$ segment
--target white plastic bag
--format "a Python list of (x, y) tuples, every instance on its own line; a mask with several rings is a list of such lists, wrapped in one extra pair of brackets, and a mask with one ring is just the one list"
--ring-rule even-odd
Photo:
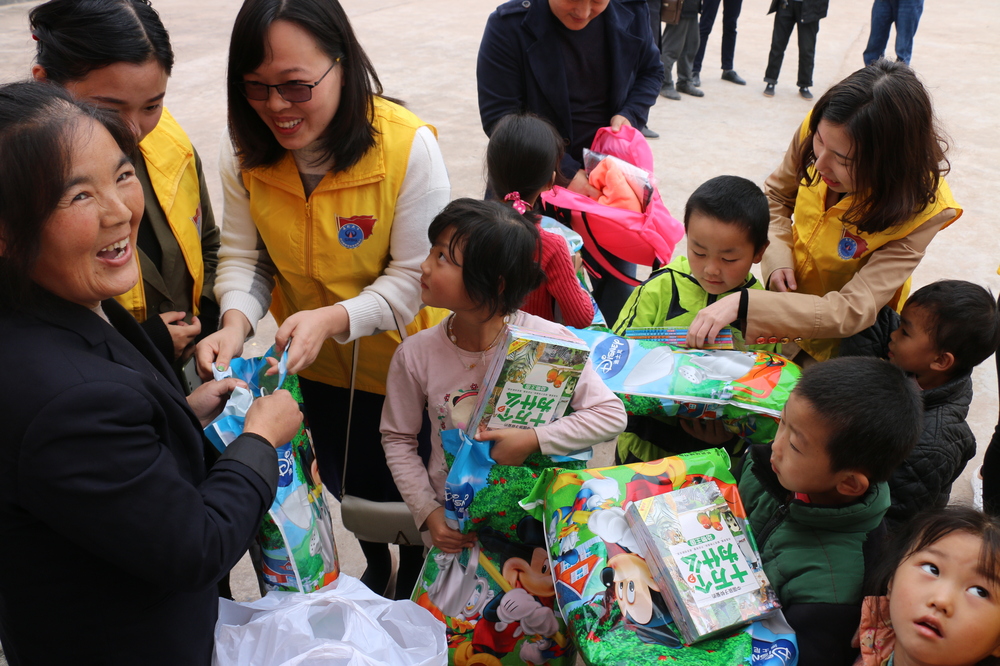
[(447, 664), (447, 647), (444, 625), (427, 611), (411, 601), (391, 601), (375, 594), (356, 579), (342, 573), (335, 582), (313, 593), (271, 592), (256, 602), (237, 603), (221, 599), (212, 666), (379, 666), (387, 663), (396, 666), (436, 666)]

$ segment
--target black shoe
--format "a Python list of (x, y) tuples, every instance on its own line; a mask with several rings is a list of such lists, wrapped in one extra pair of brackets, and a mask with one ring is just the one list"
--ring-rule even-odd
[(640, 129), (641, 135), (648, 139), (656, 139), (660, 137), (660, 135), (646, 126), (645, 126)]
[(769, 97), (773, 97), (775, 94), (775, 84), (771, 83), (767, 83), (763, 95)]
[(701, 85), (700, 72), (694, 72), (692, 77), (690, 81), (691, 84), (696, 87), (700, 87)]
[(808, 87), (803, 86), (799, 88), (799, 93), (802, 98), (809, 100), (813, 100), (814, 96), (811, 92)]
[(696, 97), (703, 97), (705, 93), (687, 81), (681, 81), (676, 84), (676, 91)]
[(672, 83), (670, 84), (663, 84), (660, 91), (660, 95), (668, 99), (677, 101), (681, 99), (680, 95), (677, 90)]
[(731, 70), (724, 70), (721, 76), (722, 80), (728, 81), (738, 85), (746, 85), (746, 81), (741, 77), (738, 74), (735, 70), (729, 69)]

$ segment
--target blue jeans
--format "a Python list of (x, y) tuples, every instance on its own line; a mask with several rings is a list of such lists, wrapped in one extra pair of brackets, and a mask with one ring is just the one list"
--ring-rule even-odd
[(909, 64), (912, 55), (913, 39), (917, 30), (923, 7), (923, 0), (874, 0), (871, 16), (871, 28), (868, 43), (863, 55), (864, 62), (866, 66), (883, 57), (888, 41), (890, 27), (894, 22), (896, 31), (895, 52), (897, 59)]

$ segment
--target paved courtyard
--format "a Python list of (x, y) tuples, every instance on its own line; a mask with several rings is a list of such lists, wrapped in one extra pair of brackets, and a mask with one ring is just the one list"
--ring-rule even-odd
[[(993, 0), (963, 0), (961, 7), (945, 2), (928, 2), (916, 37), (912, 64), (932, 93), (938, 118), (951, 139), (949, 184), (966, 212), (962, 219), (935, 239), (914, 276), (914, 288), (945, 277), (968, 279), (1000, 292), (998, 219), (989, 201), (1000, 160), (1000, 137), (995, 112), (1000, 104), (997, 75), (991, 64), (1000, 61), (1000, 6)], [(658, 100), (648, 124), (662, 135), (652, 143), (660, 189), (667, 206), (680, 218), (685, 200), (698, 184), (717, 174), (737, 174), (761, 183), (779, 162), (810, 104), (799, 97), (794, 83), (797, 54), (794, 38), (786, 51), (785, 65), (774, 99), (761, 95), (772, 23), (763, 0), (747, 0), (740, 20), (735, 69), (749, 82), (746, 88), (719, 80), (721, 16), (710, 39), (702, 74), (704, 99)], [(362, 43), (374, 63), (387, 94), (405, 100), (409, 108), (436, 127), (451, 179), (453, 197), (481, 195), (484, 186), (483, 157), (486, 141), (479, 122), (475, 76), (476, 55), (486, 18), (499, 0), (342, 0)], [(204, 162), (218, 220), (222, 217), (221, 189), (217, 179), (216, 156), (225, 125), (224, 79), (229, 33), (241, 0), (153, 0), (172, 38), (176, 60), (165, 103), (189, 133)], [(871, 0), (837, 0), (819, 29), (814, 91), (817, 95), (862, 65), (861, 54), (867, 41)], [(28, 77), (34, 46), (27, 28), (27, 13), (35, 2), (0, 6), (0, 82)], [(969, 420), (979, 443), (979, 454), (953, 489), (953, 502), (969, 502), (969, 477), (981, 459), (997, 419), (997, 379), (992, 358), (975, 371), (975, 395)], [(343, 571), (358, 576), (366, 565), (355, 540), (340, 526), (336, 536)], [(245, 561), (235, 583), (237, 596), (246, 600), (257, 595)], [(262, 326), (247, 354), (259, 354), (270, 344), (274, 325)]]

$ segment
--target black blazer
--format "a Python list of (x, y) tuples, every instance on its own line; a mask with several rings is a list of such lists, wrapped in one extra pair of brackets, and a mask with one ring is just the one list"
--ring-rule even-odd
[(110, 664), (179, 665), (210, 664), (218, 605), (216, 583), (241, 558), (277, 492), (277, 455), (263, 440), (247, 434), (235, 440), (209, 471), (205, 466), (203, 433), (167, 363), (127, 312), (111, 299), (102, 305), (113, 327), (90, 310), (40, 291), (34, 305), (24, 313), (0, 312), (0, 338), (6, 351), (4, 380), (0, 393), (0, 634), (9, 664)]
[[(558, 20), (551, 13), (547, 0), (510, 0), (496, 9), (488, 19), (478, 54), (477, 77), (479, 107), (483, 129), (489, 136), (496, 122), (509, 113), (528, 111), (548, 119), (566, 139), (573, 141), (570, 110), (569, 87), (554, 29)], [(663, 65), (651, 32), (647, 0), (611, 0), (605, 11), (607, 48), (610, 55), (611, 105), (614, 114), (624, 115), (637, 129), (645, 126), (650, 108), (656, 101), (663, 78)], [(567, 154), (561, 166), (562, 173), (570, 177), (583, 165)]]

